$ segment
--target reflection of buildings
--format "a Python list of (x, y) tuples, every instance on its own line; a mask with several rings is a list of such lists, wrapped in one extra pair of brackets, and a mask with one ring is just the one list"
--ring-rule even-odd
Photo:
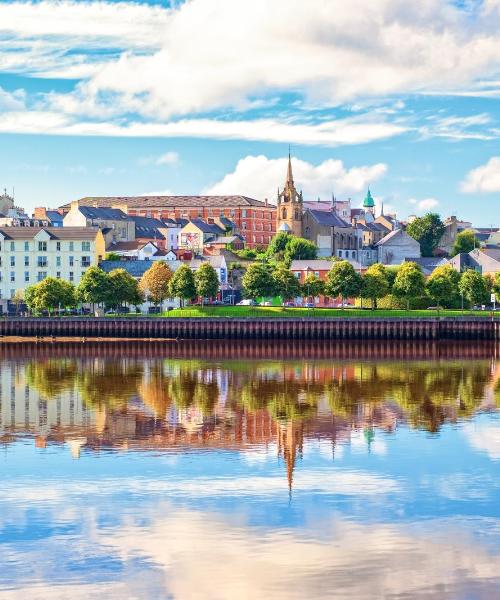
[(477, 410), (494, 405), (499, 373), (495, 361), (412, 361), (307, 360), (303, 361), (281, 360), (212, 361), (144, 358), (88, 358), (79, 359), (46, 359), (21, 362), (4, 360), (0, 365), (0, 437), (5, 445), (20, 435), (34, 436), (36, 447), (66, 443), (75, 459), (83, 452), (94, 452), (112, 449), (123, 451), (150, 451), (221, 450), (250, 452), (260, 448), (276, 448), (286, 465), (288, 484), (292, 486), (294, 469), (305, 445), (314, 440), (331, 443), (332, 453), (341, 445), (360, 442), (369, 447), (379, 431), (392, 432), (401, 423), (437, 432), (442, 424), (470, 416)]

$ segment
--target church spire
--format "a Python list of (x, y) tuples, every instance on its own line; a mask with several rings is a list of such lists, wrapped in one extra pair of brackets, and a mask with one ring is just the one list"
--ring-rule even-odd
[(291, 158), (290, 146), (289, 144), (288, 162), (287, 175), (285, 187), (288, 185), (289, 186), (293, 186), (293, 175), (292, 171)]

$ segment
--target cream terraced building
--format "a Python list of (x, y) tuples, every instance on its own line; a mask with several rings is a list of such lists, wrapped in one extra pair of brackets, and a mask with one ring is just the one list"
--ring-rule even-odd
[(4, 301), (13, 298), (16, 290), (21, 290), (48, 277), (64, 279), (72, 282), (77, 285), (86, 269), (97, 264), (105, 256), (105, 242), (101, 230), (96, 227), (5, 227), (0, 229), (0, 299)]

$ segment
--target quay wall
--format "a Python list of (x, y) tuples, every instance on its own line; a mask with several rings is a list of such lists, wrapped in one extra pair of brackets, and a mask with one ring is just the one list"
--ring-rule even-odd
[(384, 340), (500, 340), (500, 320), (484, 317), (420, 318), (252, 318), (105, 318), (79, 318), (13, 318), (0, 320), (0, 337), (49, 338), (115, 338), (203, 340)]

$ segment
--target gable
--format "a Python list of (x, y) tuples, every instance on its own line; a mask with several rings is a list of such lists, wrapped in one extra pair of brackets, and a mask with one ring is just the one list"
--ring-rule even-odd
[(50, 235), (46, 230), (42, 229), (41, 230), (37, 232), (33, 239), (37, 241), (47, 241), (51, 239)]

